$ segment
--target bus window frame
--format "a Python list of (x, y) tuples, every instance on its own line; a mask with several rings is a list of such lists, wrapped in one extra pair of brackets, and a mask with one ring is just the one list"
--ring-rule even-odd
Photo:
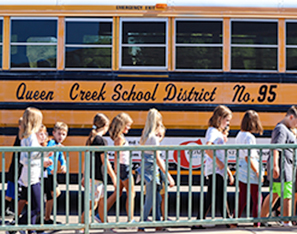
[[(16, 16), (14, 17), (10, 17), (10, 33), (9, 38), (10, 36), (9, 45), (9, 69), (12, 70), (28, 70), (32, 71), (43, 70), (56, 71), (58, 67), (58, 36), (59, 38), (58, 33), (59, 30), (58, 25), (58, 16), (50, 17), (26, 17), (22, 16), (20, 17)], [(56, 34), (57, 38), (57, 42), (55, 43), (41, 43), (33, 42), (30, 44), (39, 45), (43, 45), (50, 46), (55, 45), (56, 47), (56, 66), (53, 68), (45, 68), (39, 67), (33, 68), (23, 67), (11, 67), (11, 47), (15, 45), (18, 46), (25, 46), (31, 43), (26, 42), (11, 42), (12, 30), (12, 21), (15, 20), (56, 20), (57, 29)]]
[(285, 69), (286, 73), (295, 73), (297, 72), (297, 68), (296, 70), (287, 70), (287, 49), (290, 48), (297, 49), (297, 44), (295, 45), (287, 45), (287, 23), (296, 23), (297, 25), (297, 20), (293, 20), (289, 19), (291, 20), (286, 19), (285, 22), (285, 29), (284, 27), (285, 33), (285, 43), (284, 41), (285, 49)]
[[(224, 22), (223, 24), (224, 19), (222, 18), (175, 18), (174, 21), (174, 28), (175, 28), (174, 32), (175, 32), (173, 36), (174, 50), (172, 54), (173, 54), (174, 62), (174, 70), (176, 71), (191, 72), (195, 71), (193, 72), (223, 72), (224, 66), (224, 49), (223, 51), (224, 45)], [(221, 46), (222, 50), (222, 69), (184, 69), (176, 68), (177, 64), (176, 63), (176, 50), (177, 46), (187, 46), (190, 44), (180, 44), (176, 43), (176, 34), (177, 32), (176, 28), (177, 21), (221, 21), (222, 23), (222, 43), (220, 44), (193, 44), (190, 46), (188, 47), (217, 47)]]
[(2, 49), (1, 58), (0, 70), (3, 70), (3, 59), (4, 55), (3, 57), (4, 53), (3, 45), (4, 31), (4, 18), (2, 17), (0, 17), (0, 20), (2, 24), (2, 41), (0, 41), (1, 51)]
[[(119, 69), (122, 70), (147, 70), (154, 71), (152, 70), (163, 71), (167, 71), (168, 69), (168, 60), (169, 62), (168, 55), (168, 40), (169, 26), (168, 28), (169, 19), (168, 17), (164, 18), (142, 18), (120, 17), (119, 24)], [(123, 45), (122, 40), (123, 26), (123, 22), (165, 22), (166, 27), (165, 32), (165, 46), (164, 44), (165, 50), (165, 67), (147, 66), (139, 66), (135, 67), (131, 66), (123, 66), (122, 63), (122, 51)], [(148, 47), (163, 47), (161, 46), (157, 46), (161, 44), (146, 44), (152, 46), (145, 46)], [(136, 46), (139, 45), (144, 45), (142, 44), (135, 44)], [(129, 44), (126, 45), (129, 46)]]
[[(279, 31), (278, 27), (279, 21), (278, 19), (255, 19), (257, 18), (249, 19), (243, 19), (231, 18), (229, 28), (230, 26), (230, 43), (229, 47), (230, 51), (230, 62), (229, 60), (230, 66), (230, 71), (232, 72), (247, 73), (245, 72), (258, 73), (279, 73), (279, 46), (278, 48), (279, 43), (278, 39)], [(253, 44), (249, 45), (245, 44), (232, 44), (232, 22), (276, 22), (277, 24), (277, 29), (276, 33), (277, 41), (276, 45), (261, 45)], [(250, 47), (257, 48), (276, 48), (277, 50), (277, 55), (276, 60), (277, 68), (274, 70), (268, 70), (256, 69), (252, 70), (244, 69), (232, 69), (232, 47), (239, 47), (246, 48)]]
[[(65, 54), (66, 56), (66, 48), (69, 47), (75, 47), (94, 48), (111, 48), (111, 67), (109, 68), (67, 68), (66, 65), (66, 57), (65, 55), (64, 58), (64, 70), (67, 71), (81, 71), (79, 70), (88, 71), (112, 71), (113, 55), (113, 51), (112, 53), (113, 47), (113, 40), (111, 40), (111, 44), (109, 45), (91, 45), (75, 44), (67, 45), (66, 42), (66, 23), (69, 22), (111, 22), (112, 24), (112, 29), (113, 27), (114, 22), (115, 23), (112, 17), (81, 17), (83, 18), (75, 17), (65, 17), (65, 33), (64, 42)], [(111, 30), (112, 35), (112, 39), (114, 36), (114, 30)]]

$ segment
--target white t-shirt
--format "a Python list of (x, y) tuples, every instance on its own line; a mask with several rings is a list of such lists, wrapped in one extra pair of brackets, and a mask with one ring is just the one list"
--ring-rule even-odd
[[(40, 182), (41, 168), (41, 153), (39, 152), (31, 152), (30, 158), (30, 162), (29, 160), (29, 156), (28, 152), (21, 152), (20, 159), (20, 163), (24, 164), (23, 165), (21, 173), (19, 180), (19, 182), (22, 186), (26, 186), (27, 187), (30, 185), (36, 184), (36, 183)], [(21, 146), (41, 147), (39, 143), (35, 133), (33, 133), (27, 138), (25, 138), (21, 140)], [(29, 182), (28, 177), (28, 163), (30, 163), (31, 167), (31, 179)]]
[[(130, 163), (130, 152), (128, 151), (120, 151), (120, 164), (129, 165)], [(129, 144), (127, 140), (126, 140), (124, 144), (122, 145), (125, 146), (129, 146)]]
[[(207, 130), (205, 138), (206, 143), (209, 142), (210, 142), (215, 145), (221, 145), (225, 144), (223, 134), (218, 129), (213, 127), (209, 127)], [(205, 174), (206, 176), (214, 174), (213, 173), (213, 160), (206, 154), (207, 155), (205, 165)], [(216, 150), (216, 157), (221, 161), (224, 163), (225, 153), (225, 151), (223, 150)], [(216, 165), (216, 169), (214, 173), (219, 174), (223, 177), (224, 177), (224, 173), (225, 169), (224, 167), (221, 171)]]
[[(146, 145), (157, 146), (159, 145), (159, 141), (157, 137), (158, 136), (152, 135), (150, 135), (147, 139), (145, 143), (143, 144)], [(154, 153), (154, 151), (145, 151), (143, 152), (149, 154), (153, 155)]]
[[(238, 177), (239, 181), (244, 182), (242, 183), (247, 183), (248, 169), (248, 164), (245, 159), (248, 155), (248, 150), (246, 149), (243, 149), (239, 150), (239, 168)], [(252, 133), (244, 131), (240, 131), (237, 135), (235, 141), (236, 144), (252, 145), (256, 144), (256, 139), (254, 135)], [(259, 163), (259, 157), (258, 153), (256, 149), (251, 149), (250, 152), (250, 157), (251, 159), (255, 164), (258, 169)], [(255, 172), (251, 169), (250, 170), (250, 183), (253, 184), (258, 184), (258, 178)], [(262, 167), (262, 169), (263, 170), (262, 174), (263, 176), (264, 171)]]

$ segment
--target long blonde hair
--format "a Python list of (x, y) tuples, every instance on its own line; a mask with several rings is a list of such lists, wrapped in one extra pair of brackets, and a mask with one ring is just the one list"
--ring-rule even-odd
[(146, 121), (145, 126), (143, 130), (142, 135), (140, 140), (140, 144), (143, 145), (144, 145), (146, 141), (152, 134), (155, 135), (155, 131), (160, 124), (162, 124), (162, 116), (158, 110), (154, 108), (153, 108), (149, 110)]
[(93, 120), (93, 122), (92, 131), (90, 133), (86, 143), (87, 146), (91, 144), (96, 136), (98, 131), (99, 130), (104, 127), (109, 123), (109, 119), (104, 114), (100, 113), (99, 113), (97, 114), (96, 114)]
[(119, 137), (125, 128), (128, 123), (132, 123), (133, 121), (131, 117), (127, 114), (123, 112), (114, 117), (110, 125), (109, 130), (109, 134), (112, 140), (114, 140)]
[(42, 123), (42, 121), (43, 117), (41, 112), (39, 109), (31, 107), (28, 107), (23, 114), (23, 119), (22, 123), (21, 134), (22, 138), (26, 138), (30, 136), (33, 132), (34, 133), (38, 132)]

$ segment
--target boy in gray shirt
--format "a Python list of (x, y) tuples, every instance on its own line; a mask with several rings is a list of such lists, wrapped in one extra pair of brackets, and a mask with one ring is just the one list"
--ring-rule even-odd
[[(276, 202), (281, 195), (281, 169), (284, 168), (284, 205), (283, 209), (284, 211), (283, 216), (291, 216), (292, 183), (293, 157), (294, 153), (292, 148), (288, 148), (283, 150), (279, 149), (273, 149), (273, 180), (269, 183), (273, 183), (272, 187), (273, 193), (272, 204), (272, 208)], [(295, 144), (295, 140), (296, 138), (291, 129), (297, 127), (297, 106), (291, 106), (283, 120), (277, 124), (272, 133), (271, 144)], [(269, 213), (269, 194), (264, 200), (261, 213), (261, 217), (267, 217)], [(271, 157), (269, 156), (267, 163), (268, 179), (270, 179), (270, 163)], [(284, 226), (292, 226), (292, 223), (288, 221), (284, 221)], [(282, 160), (284, 162), (282, 165)]]

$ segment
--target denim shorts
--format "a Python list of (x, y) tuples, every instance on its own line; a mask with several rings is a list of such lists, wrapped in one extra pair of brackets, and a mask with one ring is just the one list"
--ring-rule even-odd
[(129, 179), (129, 172), (130, 166), (125, 164), (120, 164), (120, 178), (123, 182), (124, 181), (128, 179)]

